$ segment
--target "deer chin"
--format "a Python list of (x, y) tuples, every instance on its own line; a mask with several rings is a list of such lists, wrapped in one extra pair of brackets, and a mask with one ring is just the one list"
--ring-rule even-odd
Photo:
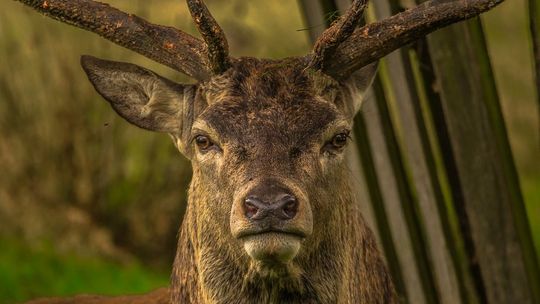
[(253, 260), (261, 263), (271, 268), (274, 266), (279, 267), (287, 264), (295, 258), (300, 249), (303, 238), (299, 235), (288, 233), (271, 231), (273, 232), (268, 232), (250, 235), (242, 237), (244, 248), (247, 253)]

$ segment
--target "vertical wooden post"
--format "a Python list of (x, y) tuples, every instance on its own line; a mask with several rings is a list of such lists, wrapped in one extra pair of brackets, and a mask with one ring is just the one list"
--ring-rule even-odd
[[(386, 212), (380, 212), (377, 218), (379, 222), (379, 230), (386, 229), (387, 233), (381, 235), (386, 236), (382, 243), (391, 242), (391, 245), (385, 245), (385, 250), (387, 257), (391, 254), (395, 255), (395, 263), (399, 268), (392, 271), (394, 276), (398, 275), (401, 282), (401, 296), (409, 303), (436, 303), (436, 291), (429, 288), (425, 274), (426, 268), (426, 261), (418, 251), (423, 249), (419, 245), (419, 237), (418, 228), (415, 224), (415, 218), (413, 210), (414, 199), (411, 193), (401, 158), (401, 151), (396, 138), (394, 127), (391, 122), (390, 117), (386, 103), (387, 99), (380, 80), (374, 83), (374, 90), (376, 98), (366, 100), (361, 112), (355, 120), (355, 136), (357, 144), (361, 147), (360, 157), (365, 168), (372, 170), (364, 172), (372, 194), (372, 204)], [(360, 128), (365, 129), (364, 133), (359, 132)], [(388, 247), (394, 250), (389, 251)], [(391, 268), (393, 263), (389, 263)]]
[(501, 112), (482, 30), (479, 20), (473, 20), (468, 22), (455, 25), (430, 35), (427, 40), (438, 83), (432, 84), (440, 89), (443, 105), (442, 109), (450, 140), (455, 170), (454, 180), (459, 181), (459, 189), (453, 188), (455, 199), (456, 209), (462, 210), (460, 219), (467, 227), (471, 241), (467, 248), (469, 261), (478, 264), (483, 285), (488, 303), (539, 303), (538, 291), (540, 287), (538, 265), (532, 243), (525, 210)]
[(439, 206), (445, 209), (445, 214), (441, 216), (441, 220), (444, 224), (445, 232), (450, 235), (447, 240), (451, 243), (452, 252), (450, 254), (454, 262), (464, 303), (486, 303), (483, 283), (479, 276), (479, 268), (477, 263), (471, 263), (466, 252), (467, 245), (471, 243), (469, 229), (464, 219), (464, 214), (461, 209), (456, 209), (455, 201), (462, 201), (458, 191), (448, 191), (452, 189), (460, 189), (459, 182), (456, 175), (457, 170), (453, 161), (453, 156), (449, 139), (448, 131), (442, 111), (441, 99), (439, 94), (433, 90), (433, 86), (436, 82), (430, 55), (427, 49), (427, 41), (423, 39), (414, 45), (415, 52), (417, 75), (417, 83), (425, 94), (421, 100), (426, 113), (426, 121), (429, 125), (433, 139), (433, 145), (437, 147), (437, 153), (434, 153), (438, 160), (436, 165), (439, 172), (441, 186), (446, 190), (446, 197), (445, 206)]
[[(421, 256), (425, 265), (424, 275), (427, 289), (433, 291), (436, 301), (443, 303), (458, 303), (462, 301), (462, 289), (461, 282), (452, 257), (455, 251), (448, 225), (444, 198), (438, 178), (433, 154), (427, 132), (425, 119), (422, 114), (419, 93), (420, 88), (416, 86), (412, 66), (417, 63), (410, 59), (408, 46), (386, 56), (388, 78), (387, 83), (388, 90), (393, 90), (396, 121), (400, 122), (398, 128), (401, 136), (401, 145), (404, 152), (402, 156), (410, 175), (401, 177), (408, 181), (415, 196), (414, 202), (418, 206), (413, 209), (418, 228), (417, 230)], [(376, 1), (374, 5), (377, 19), (382, 19), (399, 12), (399, 4), (395, 1)]]

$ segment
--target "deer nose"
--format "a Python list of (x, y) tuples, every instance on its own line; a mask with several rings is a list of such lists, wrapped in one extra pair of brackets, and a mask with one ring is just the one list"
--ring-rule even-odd
[(247, 218), (252, 221), (259, 221), (271, 216), (281, 220), (288, 220), (292, 219), (296, 216), (298, 209), (298, 202), (295, 196), (287, 193), (280, 192), (278, 193), (267, 194), (263, 196), (253, 195), (248, 195), (244, 201), (244, 211)]

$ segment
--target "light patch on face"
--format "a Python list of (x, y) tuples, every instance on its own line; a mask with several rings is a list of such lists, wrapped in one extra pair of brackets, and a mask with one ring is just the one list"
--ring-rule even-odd
[(244, 249), (252, 259), (265, 263), (276, 263), (287, 264), (297, 255), (300, 249), (302, 239), (298, 236), (290, 234), (271, 232), (261, 234), (246, 236), (243, 240)]

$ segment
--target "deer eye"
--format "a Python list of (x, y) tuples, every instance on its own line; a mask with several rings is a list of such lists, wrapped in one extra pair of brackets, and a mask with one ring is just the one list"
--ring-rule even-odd
[(207, 151), (214, 146), (214, 143), (206, 136), (202, 135), (198, 135), (195, 139), (195, 142), (197, 146), (202, 152), (206, 152)]
[(333, 148), (339, 149), (343, 148), (347, 143), (348, 138), (348, 134), (344, 133), (340, 133), (340, 134), (335, 135), (332, 140), (332, 145), (335, 147)]
[(341, 151), (346, 145), (348, 141), (349, 136), (349, 132), (344, 132), (334, 135), (334, 137), (328, 142), (327, 142), (324, 148), (324, 151), (329, 152), (332, 154), (337, 151)]

